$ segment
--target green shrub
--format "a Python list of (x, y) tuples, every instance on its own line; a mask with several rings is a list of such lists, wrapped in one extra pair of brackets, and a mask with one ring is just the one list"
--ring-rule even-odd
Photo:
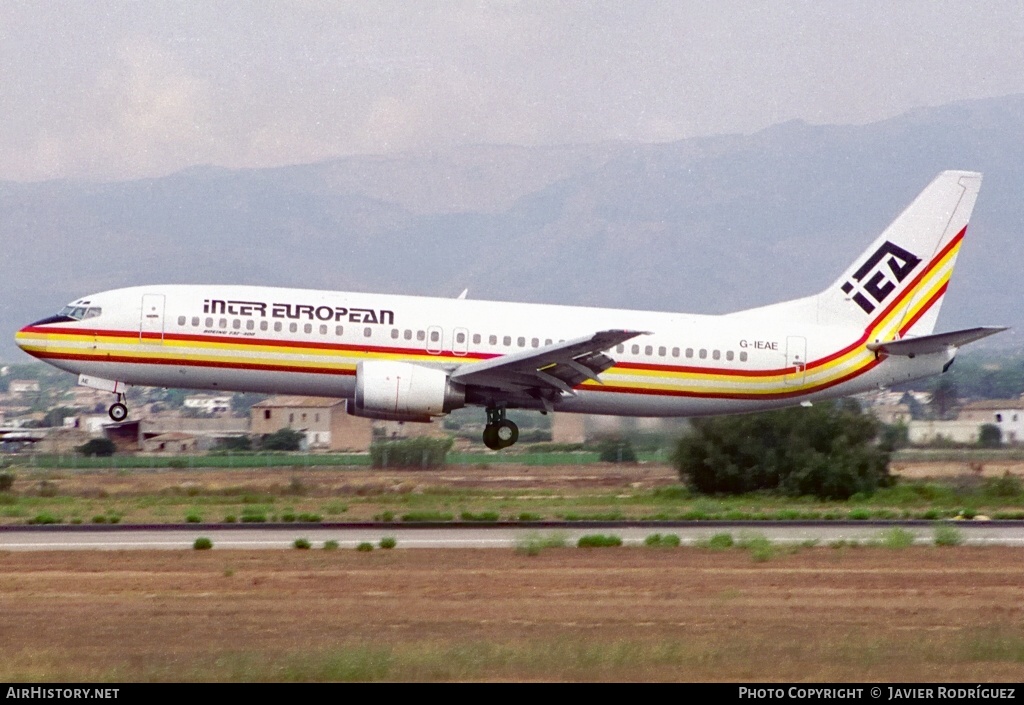
[(523, 512), (518, 515), (518, 521), (523, 522), (534, 522), (542, 520), (541, 515), (533, 513), (527, 512)]
[(401, 520), (404, 522), (448, 522), (453, 520), (453, 515), (433, 510), (428, 511), (422, 511), (412, 512), (402, 515)]
[(242, 511), (241, 522), (244, 523), (265, 523), (267, 520), (266, 514), (251, 508), (247, 507)]
[(105, 438), (96, 438), (90, 440), (84, 444), (75, 448), (82, 455), (88, 457), (108, 457), (113, 455), (116, 451), (116, 446), (113, 441)]
[(1015, 498), (1020, 496), (1024, 492), (1024, 488), (1020, 479), (1006, 472), (1002, 477), (996, 478), (990, 478), (986, 480), (982, 490), (984, 494), (992, 497), (1005, 498)]
[(886, 548), (899, 549), (905, 548), (913, 545), (915, 538), (913, 533), (900, 527), (894, 527), (880, 534), (880, 544)]
[(334, 540), (328, 540), (324, 542), (323, 549), (328, 551), (332, 550), (336, 550), (340, 547), (338, 541)]
[(375, 515), (374, 520), (380, 522), (390, 522), (394, 521), (394, 513), (391, 511), (386, 511), (379, 514)]
[(39, 514), (34, 517), (29, 519), (27, 523), (32, 524), (44, 525), (49, 524), (56, 524), (61, 523), (61, 519), (45, 512)]
[(213, 542), (209, 538), (205, 537), (199, 537), (194, 541), (193, 548), (196, 550), (207, 550), (213, 548)]
[(447, 454), (450, 450), (454, 441), (450, 438), (437, 438), (422, 437), (403, 440), (379, 441), (372, 444), (370, 450), (372, 468), (401, 467), (428, 468), (442, 467), (445, 463)]
[(260, 450), (275, 451), (297, 451), (301, 449), (305, 437), (303, 433), (288, 428), (284, 428), (273, 433), (262, 436), (259, 442)]
[(293, 547), (296, 549), (307, 550), (311, 548), (311, 544), (309, 540), (305, 538), (297, 538), (293, 543)]
[(726, 550), (733, 547), (735, 542), (732, 535), (728, 533), (720, 533), (709, 538), (706, 543), (706, 547), (713, 550)]
[(497, 522), (500, 518), (498, 512), (484, 512), (478, 513), (462, 512), (460, 516), (461, 520), (467, 522)]
[(621, 537), (614, 535), (605, 535), (596, 534), (581, 536), (577, 542), (577, 546), (582, 548), (611, 547), (621, 546), (623, 544)]
[(12, 489), (15, 477), (14, 472), (0, 472), (0, 492), (7, 492)]
[(226, 515), (224, 519), (224, 523), (236, 523), (238, 518), (234, 515)]
[(366, 542), (361, 542), (356, 546), (356, 550), (360, 552), (371, 552), (374, 548), (372, 543)]
[(318, 514), (314, 513), (301, 513), (297, 516), (298, 522), (311, 523), (320, 523), (322, 520), (322, 516)]
[(963, 544), (963, 535), (959, 530), (951, 526), (943, 525), (935, 526), (934, 537), (934, 542), (936, 546), (957, 546)]
[(290, 511), (286, 511), (282, 513), (280, 518), (282, 522), (289, 523), (295, 522), (296, 518), (296, 514)]
[(105, 524), (107, 521), (107, 515), (99, 514), (92, 517), (92, 523), (97, 524)]
[(533, 556), (538, 555), (542, 549), (553, 548), (564, 548), (567, 544), (567, 538), (564, 534), (557, 532), (544, 536), (532, 532), (520, 537), (516, 539), (516, 551), (523, 554)]
[(392, 549), (396, 547), (397, 541), (395, 537), (383, 537), (380, 542), (380, 548), (385, 549)]
[(195, 513), (189, 513), (186, 517), (186, 523), (201, 523), (202, 518), (199, 514)]
[(871, 518), (871, 514), (869, 510), (862, 508), (855, 508), (849, 512), (849, 519), (856, 520), (867, 520)]
[(739, 547), (749, 551), (752, 559), (758, 562), (763, 562), (769, 560), (775, 554), (775, 547), (767, 537), (758, 534), (741, 535), (738, 543)]
[(599, 454), (599, 459), (602, 462), (617, 463), (635, 463), (637, 460), (636, 454), (630, 441), (622, 438), (607, 438), (600, 441), (597, 447)]
[(681, 544), (681, 540), (679, 536), (674, 534), (653, 534), (646, 537), (644, 542), (646, 546), (660, 548), (666, 548), (677, 547)]

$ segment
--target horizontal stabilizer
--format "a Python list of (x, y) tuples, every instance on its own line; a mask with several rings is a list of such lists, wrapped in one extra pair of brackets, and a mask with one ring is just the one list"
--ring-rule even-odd
[(941, 352), (949, 348), (957, 348), (966, 344), (1003, 331), (1008, 329), (1004, 327), (987, 326), (943, 333), (884, 342), (869, 343), (866, 347), (877, 353), (884, 353), (890, 355), (911, 356)]

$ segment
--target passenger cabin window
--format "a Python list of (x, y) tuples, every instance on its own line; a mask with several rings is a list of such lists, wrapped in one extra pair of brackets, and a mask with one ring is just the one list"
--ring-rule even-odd
[(289, 332), (293, 333), (297, 332), (298, 328), (298, 324), (293, 322), (289, 324)]
[(511, 336), (504, 336), (503, 341), (504, 346), (511, 346), (512, 342)]
[(699, 352), (699, 358), (702, 359), (706, 359), (707, 357), (707, 350), (705, 349), (700, 349)]
[(488, 341), (489, 339), (489, 343), (492, 347), (497, 345), (497, 336), (495, 335), (490, 335)]
[(399, 339), (399, 330), (397, 329), (392, 329), (391, 332), (391, 338), (395, 340)]
[(422, 342), (426, 340), (426, 336), (425, 331), (421, 330), (417, 331), (416, 336), (417, 341), (418, 341)]
[(440, 333), (437, 331), (431, 331), (430, 336), (430, 341), (435, 343), (440, 341)]
[(517, 340), (517, 343), (519, 347), (525, 347), (526, 341), (525, 337), (520, 336)]
[(672, 350), (672, 357), (676, 358), (680, 357), (680, 348), (676, 347), (675, 346)]
[(180, 326), (184, 326), (186, 322), (186, 317), (184, 316), (179, 316), (177, 320), (178, 320), (178, 325)]
[(321, 324), (319, 327), (319, 333), (322, 335), (326, 335), (328, 331), (328, 327), (325, 325)]
[(311, 333), (312, 331), (312, 324), (306, 323), (303, 327), (303, 332), (307, 334)]
[(653, 353), (653, 346), (647, 345), (644, 350), (644, 354), (650, 357)]
[(364, 337), (368, 338), (372, 336), (372, 328), (370, 327), (365, 327), (364, 330)]
[(236, 330), (240, 329), (241, 327), (241, 320), (239, 319), (233, 319), (232, 322), (232, 328)]
[(473, 345), (477, 345), (481, 343), (482, 338), (480, 334), (474, 334), (472, 339)]
[(278, 322), (280, 321), (274, 323), (274, 331), (277, 332), (281, 332), (282, 330), (282, 322)]
[(466, 342), (466, 335), (461, 332), (456, 335), (456, 342), (461, 344)]
[(531, 341), (531, 345), (534, 349), (539, 347), (539, 339), (534, 337)]
[(748, 353), (744, 351), (741, 351), (739, 357), (740, 361), (744, 362), (747, 361), (748, 357)]
[(406, 329), (403, 334), (403, 338), (406, 340), (411, 340), (412, 338), (412, 332), (410, 329)]
[(255, 328), (255, 321), (251, 320), (247, 320), (246, 323), (246, 329), (250, 331), (254, 330)]
[(640, 346), (636, 344), (632, 344), (631, 350), (632, 354), (639, 354), (640, 348)]
[(191, 325), (194, 327), (198, 327), (200, 324), (200, 318), (198, 317), (193, 317), (191, 321)]
[(712, 353), (712, 358), (715, 360), (719, 360), (721, 356), (721, 354), (719, 350), (714, 350)]
[(214, 324), (214, 319), (211, 317), (209, 317), (205, 319), (205, 326), (208, 328), (212, 328)]

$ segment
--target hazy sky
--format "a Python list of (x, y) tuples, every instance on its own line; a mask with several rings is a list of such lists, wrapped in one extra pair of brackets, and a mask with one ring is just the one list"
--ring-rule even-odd
[(1024, 6), (1019, 2), (862, 1), (610, 2), (406, 2), (140, 2), (0, 1), (0, 179), (33, 180), (66, 177), (113, 179), (165, 174), (191, 165), (266, 166), (314, 161), (344, 154), (440, 149), (464, 143), (547, 144), (612, 140), (668, 141), (698, 135), (749, 132), (796, 117), (813, 123), (864, 123), (898, 114), (914, 107), (1024, 92)]

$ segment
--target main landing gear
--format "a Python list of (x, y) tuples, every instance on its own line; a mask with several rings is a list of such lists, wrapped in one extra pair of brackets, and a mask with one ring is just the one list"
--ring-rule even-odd
[(126, 419), (128, 415), (128, 409), (124, 401), (126, 396), (122, 393), (117, 393), (117, 401), (109, 407), (108, 414), (113, 421), (120, 422)]
[(487, 421), (483, 434), (483, 442), (489, 449), (498, 450), (506, 448), (512, 445), (518, 440), (519, 430), (516, 424), (505, 417), (505, 407), (490, 407), (486, 409)]

